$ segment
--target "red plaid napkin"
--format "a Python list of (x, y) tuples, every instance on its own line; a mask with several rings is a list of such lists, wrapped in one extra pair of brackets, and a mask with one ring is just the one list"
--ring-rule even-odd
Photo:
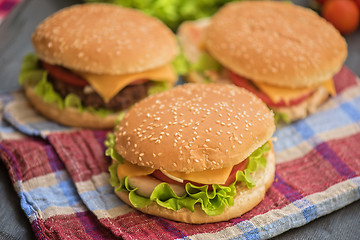
[(17, 4), (21, 2), (21, 0), (0, 0), (0, 24), (10, 12)]

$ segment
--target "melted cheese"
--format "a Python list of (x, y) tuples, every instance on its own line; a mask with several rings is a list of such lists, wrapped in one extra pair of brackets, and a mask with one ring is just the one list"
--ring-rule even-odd
[[(212, 170), (204, 170), (206, 171), (188, 173), (182, 172), (166, 172), (169, 174), (177, 178), (178, 178), (204, 184), (225, 184), (225, 183), (229, 176), (233, 167), (233, 166), (225, 168)], [(126, 176), (130, 177), (143, 176), (151, 174), (154, 172), (154, 169), (148, 167), (144, 167), (133, 164), (125, 160), (124, 163), (118, 165), (117, 174), (119, 179)]]
[(120, 91), (132, 82), (141, 79), (150, 79), (154, 81), (165, 81), (173, 85), (177, 79), (176, 74), (170, 64), (161, 67), (150, 70), (143, 72), (130, 74), (118, 75), (110, 75), (94, 74), (82, 72), (78, 72), (79, 75), (86, 79), (98, 94), (102, 97), (105, 102), (108, 102), (112, 98)]
[(195, 182), (205, 184), (225, 184), (225, 183), (229, 176), (233, 167), (232, 166), (230, 167), (212, 170), (204, 170), (206, 171), (188, 173), (182, 172), (167, 172), (170, 174), (178, 178)]
[(154, 169), (148, 167), (144, 167), (133, 164), (125, 160), (123, 164), (119, 164), (117, 170), (117, 174), (119, 179), (126, 176), (131, 177), (141, 176), (148, 175), (154, 172)]
[(336, 91), (333, 79), (331, 79), (327, 81), (320, 85), (323, 87), (328, 91), (331, 96), (335, 96), (336, 95)]
[(320, 86), (324, 87), (332, 96), (336, 95), (334, 84), (332, 79), (329, 79), (329, 80), (319, 85), (314, 86), (305, 88), (295, 88), (297, 89), (280, 87), (264, 83), (256, 82), (252, 82), (271, 99), (274, 103), (278, 103), (282, 101), (282, 99), (285, 103), (289, 103), (292, 99), (296, 99), (301, 97), (310, 93), (315, 89)]

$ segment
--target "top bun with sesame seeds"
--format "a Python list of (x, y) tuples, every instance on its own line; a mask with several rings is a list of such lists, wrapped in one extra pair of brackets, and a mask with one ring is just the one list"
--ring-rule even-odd
[(130, 109), (118, 126), (116, 148), (117, 152), (128, 161), (134, 164), (169, 171), (192, 172), (210, 169), (217, 169), (232, 166), (243, 161), (254, 151), (270, 139), (275, 129), (274, 125), (273, 114), (261, 100), (247, 91), (231, 85), (211, 84), (187, 84), (147, 98), (140, 102)]
[(177, 55), (178, 51), (177, 43), (174, 34), (162, 22), (157, 19), (144, 14), (139, 11), (134, 9), (124, 8), (110, 4), (79, 4), (64, 9), (49, 17), (39, 25), (33, 34), (32, 38), (34, 47), (40, 59), (54, 65), (58, 65), (78, 71), (83, 71), (98, 74), (106, 74), (115, 75), (141, 72), (162, 66), (170, 62)]
[[(117, 189), (123, 188), (115, 193), (127, 203), (143, 212), (179, 221), (191, 223), (201, 223), (222, 221), (239, 216), (257, 205), (263, 198), (274, 178), (275, 165), (274, 154), (271, 147), (263, 152), (264, 146), (271, 146), (270, 140), (275, 129), (273, 114), (261, 100), (246, 90), (232, 85), (218, 84), (186, 84), (158, 94), (153, 95), (139, 102), (130, 109), (116, 128), (115, 135), (116, 139), (112, 149), (122, 157), (122, 163), (115, 161), (111, 168), (112, 179), (119, 179), (120, 183), (112, 185)], [(221, 205), (216, 205), (216, 211), (207, 205), (195, 204), (196, 197), (190, 195), (192, 184), (197, 186), (206, 185), (210, 192), (219, 185), (230, 187), (225, 194), (220, 192), (216, 198), (222, 199), (226, 196)], [(164, 181), (179, 196), (185, 197), (187, 204), (178, 201), (177, 206), (181, 208), (174, 210), (172, 206), (155, 201), (157, 193), (161, 195), (161, 201), (169, 202), (182, 200), (168, 199), (169, 195), (164, 193)], [(249, 188), (236, 176), (239, 171), (254, 171), (247, 177), (254, 178), (254, 188)], [(262, 167), (252, 162), (254, 151), (266, 158), (267, 165)], [(138, 203), (134, 194), (150, 199), (146, 207)], [(188, 205), (191, 201), (195, 206), (194, 213)], [(258, 166), (256, 170), (244, 170), (254, 165)], [(216, 196), (216, 191), (206, 196)], [(136, 192), (130, 191), (137, 188)]]
[(207, 31), (206, 46), (210, 53), (225, 66), (240, 75), (258, 82), (262, 82), (278, 86), (294, 88), (313, 86), (329, 79), (340, 70), (347, 55), (347, 46), (345, 40), (332, 25), (313, 11), (290, 3), (272, 1), (246, 2), (236, 2), (228, 4), (220, 10), (213, 18)]
[(213, 82), (229, 82), (253, 92), (267, 104), (277, 115), (282, 117), (286, 122), (295, 121), (315, 112), (320, 105), (331, 96), (335, 95), (336, 91), (332, 77), (342, 68), (347, 55), (347, 48), (346, 41), (334, 27), (312, 10), (286, 2), (278, 1), (241, 1), (228, 3), (222, 8), (210, 19), (185, 22), (180, 26), (177, 34), (185, 56), (191, 64), (195, 65), (187, 75), (188, 82), (202, 82), (206, 80)]
[(54, 121), (68, 126), (90, 128), (111, 128), (115, 126), (118, 116), (136, 102), (155, 92), (162, 91), (172, 87), (176, 82), (178, 77), (172, 65), (172, 61), (178, 53), (177, 41), (173, 32), (159, 20), (134, 9), (121, 7), (113, 4), (95, 3), (86, 3), (71, 6), (60, 10), (47, 18), (39, 24), (32, 36), (32, 43), (37, 54), (24, 58), (24, 76), (25, 93), (35, 109), (48, 118)]

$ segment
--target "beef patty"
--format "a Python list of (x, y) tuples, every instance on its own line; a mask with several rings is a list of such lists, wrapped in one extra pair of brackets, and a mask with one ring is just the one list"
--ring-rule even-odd
[(149, 81), (141, 84), (128, 85), (118, 93), (106, 103), (99, 94), (92, 90), (90, 86), (80, 87), (71, 85), (54, 79), (50, 76), (48, 77), (53, 86), (55, 91), (57, 92), (64, 98), (71, 93), (77, 95), (81, 100), (83, 106), (87, 107), (91, 106), (95, 108), (95, 109), (102, 108), (110, 109), (116, 111), (120, 111), (126, 109), (135, 103), (144, 98), (148, 95), (148, 90), (151, 84)]

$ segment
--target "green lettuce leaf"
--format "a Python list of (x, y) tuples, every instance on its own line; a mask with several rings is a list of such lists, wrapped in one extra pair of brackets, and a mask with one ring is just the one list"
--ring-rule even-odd
[(105, 143), (104, 143), (107, 148), (105, 152), (105, 155), (110, 157), (118, 163), (123, 163), (124, 160), (122, 156), (117, 152), (115, 148), (116, 142), (115, 143), (116, 138), (115, 134), (111, 132), (107, 134), (107, 139), (106, 137)]
[(287, 114), (278, 112), (277, 111), (273, 111), (274, 113), (274, 118), (275, 124), (277, 124), (281, 122), (286, 123), (284, 124), (289, 124), (291, 122), (290, 118)]
[(117, 170), (118, 162), (114, 162), (108, 169), (111, 177), (110, 178), (110, 185), (114, 187), (120, 186), (120, 180), (118, 178), (117, 174)]
[[(176, 211), (184, 207), (194, 212), (195, 204), (199, 203), (206, 214), (212, 216), (221, 214), (227, 206), (232, 206), (234, 203), (234, 197), (236, 194), (236, 184), (242, 182), (249, 188), (253, 188), (255, 184), (250, 174), (257, 170), (259, 166), (266, 167), (266, 162), (265, 153), (271, 150), (269, 143), (265, 143), (265, 144), (252, 153), (249, 157), (247, 167), (242, 171), (238, 171), (236, 175), (236, 180), (228, 186), (224, 186), (217, 184), (212, 184), (212, 189), (210, 190), (208, 185), (196, 186), (190, 183), (185, 184), (186, 195), (182, 196), (177, 196), (168, 184), (164, 182), (156, 186), (149, 198), (141, 196), (136, 193), (137, 188), (132, 188), (128, 182), (128, 177), (125, 177), (118, 181), (116, 169), (121, 162), (116, 160), (109, 168), (110, 176), (111, 174), (110, 182), (116, 191), (124, 191), (129, 192), (129, 199), (132, 204), (140, 209), (153, 202), (155, 202), (161, 206)], [(115, 151), (114, 144), (110, 141), (115, 141), (113, 136), (109, 136), (106, 144), (108, 148), (110, 157), (112, 151)]]
[(148, 90), (148, 92), (147, 92), (149, 96), (154, 94), (162, 92), (168, 90), (170, 87), (168, 83), (167, 82), (159, 81), (153, 81), (153, 82)]
[(63, 109), (64, 107), (64, 102), (61, 97), (58, 93), (54, 91), (52, 84), (47, 81), (47, 72), (45, 71), (43, 71), (42, 79), (36, 84), (34, 90), (37, 95), (43, 98), (44, 101), (48, 103), (53, 103), (57, 104), (60, 109)]
[(149, 15), (156, 17), (162, 21), (174, 30), (184, 21), (189, 20), (193, 20), (197, 19), (211, 16), (222, 6), (226, 3), (234, 0), (231, 0), (166, 0), (86, 0), (86, 2), (103, 2), (116, 4), (122, 6), (138, 9)]
[(182, 49), (180, 52), (175, 58), (172, 62), (172, 65), (178, 75), (185, 75), (189, 72), (190, 68), (190, 64), (183, 53)]
[(219, 71), (221, 67), (220, 63), (216, 60), (209, 54), (204, 52), (204, 53), (201, 54), (199, 59), (198, 62), (195, 63), (190, 66), (190, 69), (194, 71), (203, 72), (207, 70), (212, 70)]
[(81, 101), (81, 99), (76, 95), (71, 93), (67, 95), (64, 100), (64, 105), (65, 109), (67, 107), (72, 107), (78, 109), (79, 111), (83, 111), (83, 107)]
[(33, 85), (35, 85), (40, 81), (43, 79), (43, 74), (44, 76), (45, 71), (39, 68), (37, 56), (33, 54), (27, 54), (24, 58), (21, 66), (20, 73), (18, 79), (18, 81), (20, 85), (24, 85), (26, 83)]

